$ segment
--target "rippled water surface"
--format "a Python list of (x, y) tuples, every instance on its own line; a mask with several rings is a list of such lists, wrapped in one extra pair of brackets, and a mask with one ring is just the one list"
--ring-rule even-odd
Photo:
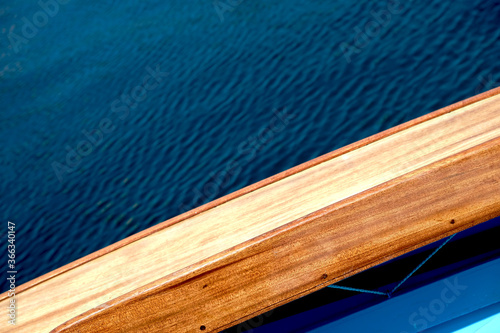
[(386, 1), (267, 0), (219, 1), (231, 10), (219, 14), (212, 1), (72, 1), (48, 10), (52, 16), (41, 14), (37, 0), (14, 1), (0, 7), (0, 176), (0, 208), (5, 240), (7, 220), (16, 222), (18, 285), (175, 215), (347, 144), (499, 85), (500, 0), (452, 0), (400, 1), (398, 6)]

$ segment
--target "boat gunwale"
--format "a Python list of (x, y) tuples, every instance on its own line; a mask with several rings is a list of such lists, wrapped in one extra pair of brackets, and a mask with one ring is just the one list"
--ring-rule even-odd
[[(229, 201), (247, 194), (305, 170), (322, 163), (347, 153), (355, 150), (424, 122), (454, 111), (475, 103), (500, 94), (500, 86), (493, 89), (458, 102), (386, 130), (328, 153), (255, 183), (210, 202), (167, 220), (110, 245), (43, 275), (27, 282), (16, 288), (16, 294), (18, 294), (73, 269), (137, 241), (185, 220), (223, 204)], [(8, 298), (8, 290), (0, 295), (0, 302)]]
[[(330, 205), (263, 234), (258, 237), (245, 242), (156, 280), (118, 297), (95, 308), (87, 311), (56, 327), (51, 333), (80, 331), (87, 332), (85, 326), (89, 321), (100, 320), (100, 316), (114, 317), (115, 313), (109, 314), (108, 311), (117, 312), (117, 308), (128, 306), (139, 299), (143, 300), (166, 291), (171, 290), (188, 283), (192, 280), (222, 269), (246, 258), (248, 254), (248, 249), (252, 248), (255, 252), (252, 256), (258, 255), (260, 247), (265, 247), (264, 243), (286, 237), (289, 233), (326, 216), (334, 211), (349, 207), (356, 203), (363, 202), (367, 198), (381, 194), (390, 189), (406, 184), (408, 180), (412, 180), (424, 178), (435, 172), (475, 158), (483, 154), (487, 154), (495, 149), (500, 150), (500, 136), (483, 143), (420, 168)], [(207, 331), (214, 332), (223, 330), (301, 297), (394, 258), (462, 231), (493, 218), (500, 216), (500, 203), (489, 213), (465, 223), (455, 224), (448, 230), (434, 236), (425, 238), (422, 242), (393, 251), (388, 255), (380, 257), (361, 266), (357, 266), (348, 272), (338, 276), (325, 278), (322, 283), (317, 283), (314, 287), (300, 291), (292, 296), (283, 299), (218, 327), (212, 327)]]

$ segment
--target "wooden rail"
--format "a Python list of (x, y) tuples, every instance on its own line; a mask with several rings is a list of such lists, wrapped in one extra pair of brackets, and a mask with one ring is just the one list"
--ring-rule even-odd
[[(318, 158), (193, 210), (128, 238), (21, 286), (17, 292), (18, 316), (17, 332), (216, 332), (414, 249), (500, 215), (500, 89), (495, 89), (381, 133)], [(0, 307), (7, 308), (8, 297), (0, 294)], [(11, 327), (0, 325), (0, 332), (10, 331)]]

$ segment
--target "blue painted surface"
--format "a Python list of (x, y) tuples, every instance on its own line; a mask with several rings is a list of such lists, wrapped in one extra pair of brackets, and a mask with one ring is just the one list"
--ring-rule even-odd
[(496, 333), (500, 332), (500, 303), (498, 303), (485, 307), (473, 312), (468, 315), (456, 318), (426, 331), (428, 333), (443, 333), (447, 332), (464, 333)]
[[(18, 283), (22, 283), (189, 209), (347, 144), (498, 85), (500, 44), (500, 4), (498, 0), (453, 1), (449, 0), (401, 1), (401, 7), (387, 18), (388, 2), (325, 0), (310, 2), (295, 0), (243, 1), (220, 19), (211, 1), (91, 1), (71, 0), (35, 31), (24, 27), (27, 38), (12, 44), (12, 32), (22, 37), (25, 20), (40, 19), (38, 1), (13, 1), (0, 6), (0, 205), (1, 221), (16, 222)], [(136, 103), (120, 96), (131, 94), (154, 69), (168, 73), (152, 88)], [(340, 48), (344, 42), (352, 45), (357, 36), (356, 27), (364, 28), (376, 19), (383, 23), (379, 30), (371, 30), (347, 62)], [(295, 116), (284, 125), (275, 119), (275, 107)], [(60, 172), (61, 183), (53, 168), (54, 161), (71, 169), (71, 173)], [(79, 161), (72, 154), (79, 146), (83, 156)], [(108, 129), (101, 139), (92, 129)], [(265, 130), (275, 123), (274, 131)]]
[[(500, 258), (424, 286), (404, 294), (386, 300), (380, 303), (357, 312), (321, 325), (313, 329), (291, 330), (286, 331), (319, 333), (326, 332), (336, 332), (409, 333), (425, 331), (434, 333), (457, 332), (465, 333), (474, 332), (499, 332), (500, 300)], [(262, 331), (266, 331), (264, 326)]]

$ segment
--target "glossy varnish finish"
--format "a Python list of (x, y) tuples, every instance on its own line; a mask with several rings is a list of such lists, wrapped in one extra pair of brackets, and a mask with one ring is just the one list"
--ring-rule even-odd
[[(500, 214), (500, 98), (496, 90), (437, 112), (322, 157), (183, 215), (56, 271), (21, 287), (18, 299), (20, 313), (18, 331), (46, 332), (77, 316), (56, 330), (67, 332), (117, 331), (190, 332), (196, 330), (217, 331), (332, 283), (381, 262)], [(0, 306), (6, 305), (5, 293)]]

